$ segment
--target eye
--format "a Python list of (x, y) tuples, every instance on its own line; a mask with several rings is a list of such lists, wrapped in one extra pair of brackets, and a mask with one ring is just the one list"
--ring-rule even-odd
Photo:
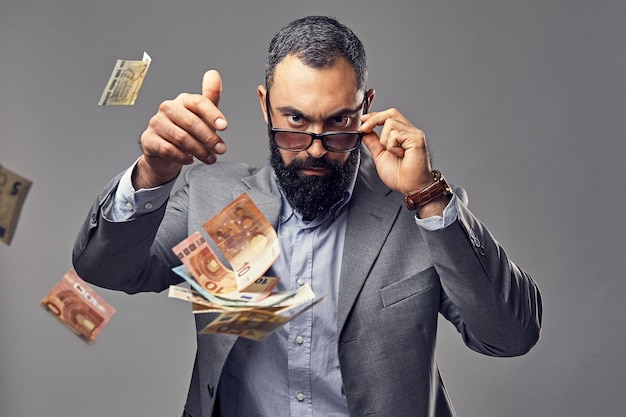
[(287, 115), (287, 119), (290, 124), (298, 126), (303, 124), (304, 122), (304, 117), (303, 119), (302, 115), (296, 114), (290, 114), (292, 115)]
[(352, 117), (344, 116), (336, 116), (338, 117), (334, 117), (331, 121), (334, 129), (335, 128), (344, 128), (349, 127), (352, 123)]

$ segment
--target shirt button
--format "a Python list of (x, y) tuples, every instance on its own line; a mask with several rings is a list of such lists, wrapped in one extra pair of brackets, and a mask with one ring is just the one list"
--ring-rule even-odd
[(152, 209), (153, 205), (151, 202), (147, 202), (144, 206), (146, 210), (147, 209), (148, 210)]
[(302, 392), (298, 392), (296, 395), (296, 399), (301, 402), (303, 401), (305, 397), (303, 393)]
[(301, 336), (297, 336), (295, 340), (297, 344), (302, 344), (304, 342), (304, 338)]
[(299, 286), (303, 286), (305, 283), (305, 282), (302, 278), (298, 278), (297, 281), (296, 281)]
[(126, 205), (127, 210), (129, 210), (129, 211), (133, 210), (133, 204), (129, 202)]

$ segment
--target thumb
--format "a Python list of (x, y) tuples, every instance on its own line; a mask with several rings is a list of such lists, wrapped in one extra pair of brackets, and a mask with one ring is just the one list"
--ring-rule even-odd
[(365, 134), (362, 140), (363, 142), (368, 148), (375, 162), (382, 154), (385, 150), (385, 149), (380, 142), (380, 139), (378, 135), (374, 130)]
[(202, 84), (202, 95), (210, 100), (216, 107), (218, 106), (222, 91), (222, 81), (219, 72), (215, 70), (209, 70), (204, 74)]

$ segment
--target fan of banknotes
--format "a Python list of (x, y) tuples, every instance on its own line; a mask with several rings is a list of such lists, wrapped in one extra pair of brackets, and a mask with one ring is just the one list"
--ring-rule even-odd
[[(185, 300), (193, 303), (193, 313), (221, 313), (199, 333), (214, 333), (231, 334), (260, 341), (273, 331), (320, 301), (323, 297), (311, 303), (315, 295), (309, 286), (305, 285), (296, 290), (273, 291), (281, 278), (263, 275), (279, 256), (280, 250), (276, 232), (245, 192), (202, 226), (231, 265), (232, 271), (222, 264), (200, 232), (195, 232), (172, 249), (182, 262), (180, 266), (173, 268), (174, 272), (190, 284), (190, 288), (172, 285), (169, 290), (169, 297)], [(292, 309), (307, 302), (309, 304), (294, 314)], [(293, 312), (291, 316), (284, 314)]]

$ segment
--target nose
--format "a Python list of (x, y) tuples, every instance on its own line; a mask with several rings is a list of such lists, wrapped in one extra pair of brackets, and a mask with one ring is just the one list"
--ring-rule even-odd
[[(307, 153), (314, 158), (318, 159), (324, 156), (328, 151), (323, 147), (322, 140), (318, 138), (314, 138), (310, 146), (307, 150)], [(316, 124), (309, 126), (311, 132), (318, 134), (324, 133), (324, 128), (323, 124), (314, 123)]]
[(324, 156), (328, 151), (323, 147), (322, 140), (318, 138), (315, 138), (308, 149), (306, 151), (308, 154), (314, 158), (318, 159)]

